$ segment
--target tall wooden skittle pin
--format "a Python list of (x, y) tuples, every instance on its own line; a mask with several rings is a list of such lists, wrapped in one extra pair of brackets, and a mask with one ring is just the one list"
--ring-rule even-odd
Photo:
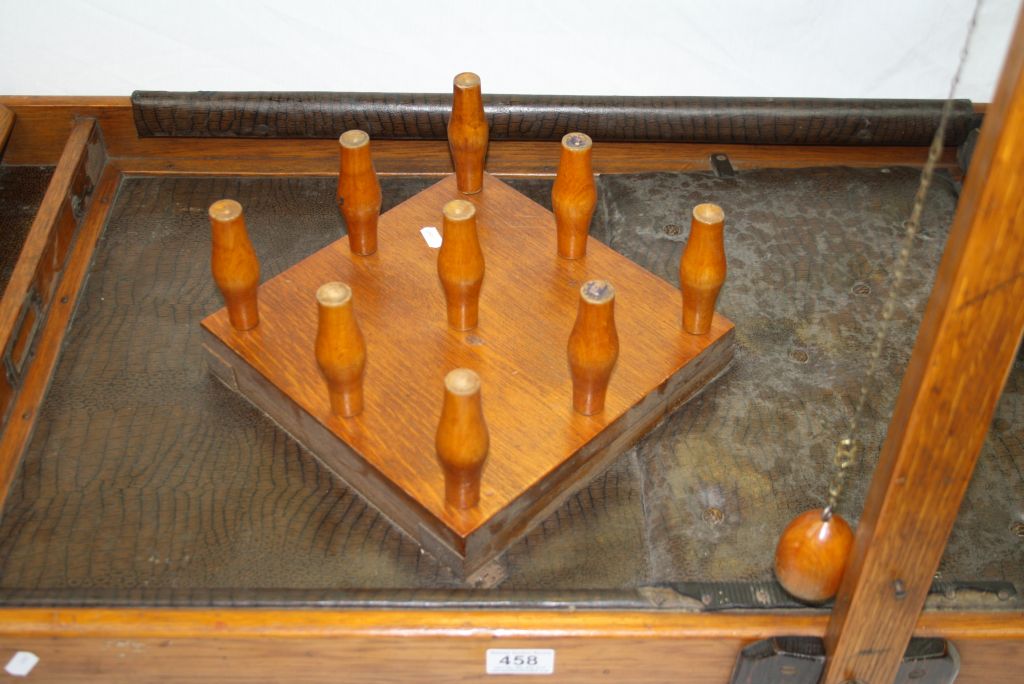
[(448, 139), (456, 175), (457, 187), (463, 194), (474, 194), (482, 189), (484, 165), (488, 146), (488, 126), (485, 116), (482, 100), (480, 80), (479, 76), (469, 71), (457, 75), (454, 79), (454, 87), (452, 111), (448, 126)]
[(693, 209), (690, 235), (681, 257), (679, 271), (682, 296), (682, 325), (686, 332), (697, 335), (706, 334), (710, 329), (718, 296), (726, 277), (726, 260), (724, 248), (724, 211), (716, 204), (700, 204)]
[(481, 383), (479, 375), (470, 369), (456, 369), (447, 374), (444, 381), (445, 391), (441, 415), (436, 436), (436, 449), (445, 477), (445, 500), (448, 505), (460, 509), (471, 508), (479, 503), (482, 471), (489, 449), (489, 436), (483, 413), (480, 391)]
[(580, 288), (578, 315), (568, 341), (568, 356), (573, 388), (572, 402), (574, 410), (585, 415), (597, 414), (603, 410), (608, 386), (619, 352), (619, 344), (614, 315), (614, 302), (615, 292), (612, 284), (602, 280), (590, 280)]
[(369, 135), (362, 130), (350, 130), (341, 135), (339, 140), (340, 166), (337, 193), (337, 202), (347, 224), (350, 249), (353, 254), (370, 255), (377, 251), (377, 230), (382, 198), (380, 185), (373, 164), (370, 152)]
[(556, 178), (552, 188), (552, 202), (557, 228), (557, 248), (559, 256), (568, 259), (578, 259), (585, 256), (591, 221), (596, 204), (597, 196), (591, 161), (592, 151), (592, 140), (586, 134), (575, 132), (563, 136), (561, 144), (561, 156)]
[(212, 237), (211, 267), (214, 279), (220, 290), (228, 310), (230, 322), (235, 329), (243, 331), (255, 328), (259, 322), (257, 291), (259, 283), (259, 262), (248, 235), (241, 205), (236, 200), (224, 199), (213, 203), (209, 209)]
[(352, 309), (352, 289), (342, 282), (330, 282), (319, 287), (316, 293), (318, 308), (318, 326), (315, 344), (315, 354), (318, 365), (326, 381), (332, 412), (340, 417), (351, 417), (363, 412), (363, 382), (366, 360), (366, 346)]
[(445, 294), (448, 324), (454, 329), (462, 331), (474, 329), (478, 323), (479, 299), (485, 270), (484, 259), (478, 238), (475, 206), (467, 200), (452, 200), (443, 207), (443, 240), (438, 255), (438, 273)]

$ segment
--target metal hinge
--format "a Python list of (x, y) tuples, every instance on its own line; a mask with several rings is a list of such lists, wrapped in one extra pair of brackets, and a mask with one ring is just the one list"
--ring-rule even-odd
[[(753, 643), (742, 650), (730, 681), (734, 684), (818, 684), (824, 671), (825, 657), (824, 647), (821, 639), (813, 637), (778, 637)], [(896, 684), (953, 684), (959, 672), (959, 656), (953, 644), (943, 639), (929, 638), (914, 638), (910, 642), (895, 680)]]

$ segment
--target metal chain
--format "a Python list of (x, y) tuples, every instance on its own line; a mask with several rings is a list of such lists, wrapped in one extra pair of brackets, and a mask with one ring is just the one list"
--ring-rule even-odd
[(869, 355), (869, 366), (853, 413), (849, 422), (846, 434), (837, 444), (833, 461), (834, 471), (828, 489), (828, 499), (822, 517), (826, 521), (830, 519), (844, 490), (846, 474), (857, 462), (862, 445), (856, 438), (860, 431), (869, 391), (877, 379), (881, 358), (888, 336), (890, 324), (896, 305), (896, 298), (902, 284), (912, 247), (920, 227), (920, 222), (928, 192), (932, 183), (935, 168), (944, 148), (945, 133), (952, 111), (955, 92), (958, 86), (977, 22), (982, 0), (977, 0), (968, 26), (967, 33), (960, 54), (960, 58), (949, 89), (920, 179), (909, 219), (904, 223), (905, 231), (892, 271), (892, 277), (890, 289), (883, 305), (878, 330)]

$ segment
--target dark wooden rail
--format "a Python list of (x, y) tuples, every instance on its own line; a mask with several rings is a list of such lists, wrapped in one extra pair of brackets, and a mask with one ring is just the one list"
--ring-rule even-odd
[[(759, 98), (650, 97), (484, 95), (491, 140), (558, 140), (567, 132), (582, 130), (598, 141), (648, 141), (732, 144), (839, 145), (929, 145), (938, 124), (942, 102), (934, 100), (867, 100)], [(137, 91), (131, 95), (135, 122), (139, 137), (290, 138), (336, 138), (346, 130), (359, 127), (379, 139), (445, 139), (452, 97), (447, 94), (335, 93), (317, 92), (183, 92)], [(979, 120), (969, 100), (957, 100), (946, 133), (947, 145), (959, 145)]]

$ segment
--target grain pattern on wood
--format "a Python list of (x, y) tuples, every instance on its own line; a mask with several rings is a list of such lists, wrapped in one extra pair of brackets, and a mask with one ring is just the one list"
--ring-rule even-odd
[(13, 111), (4, 105), (0, 105), (0, 158), (2, 158), (4, 149), (11, 131), (14, 125), (15, 119), (15, 115)]
[[(486, 95), (484, 104), (493, 140), (556, 140), (573, 131), (583, 131), (598, 141), (665, 141), (737, 144), (916, 145), (928, 145), (938, 124), (942, 101), (932, 100), (864, 100), (773, 98), (656, 97)], [(335, 138), (343, 131), (356, 127), (376, 138), (443, 139), (451, 99), (444, 95), (422, 94), (290, 92), (192, 92), (136, 91), (131, 97), (138, 136), (297, 138)], [(969, 100), (957, 100), (947, 132), (949, 145), (960, 144), (976, 118)]]
[[(189, 139), (137, 137), (129, 98), (35, 97), (0, 97), (0, 102), (15, 111), (19, 121), (6, 151), (6, 164), (55, 164), (76, 116), (96, 117), (103, 129), (109, 155), (116, 158), (124, 173), (220, 175), (332, 175), (338, 171), (337, 142), (332, 140), (215, 138)], [(843, 146), (827, 143), (820, 145), (762, 145), (658, 142), (628, 143), (603, 142), (594, 160), (595, 173), (634, 173), (653, 171), (708, 169), (711, 153), (726, 153), (736, 169), (846, 165), (873, 167), (922, 164), (928, 153), (925, 146)], [(374, 142), (374, 159), (379, 174), (440, 175), (452, 172), (448, 144), (439, 140), (381, 140)], [(542, 141), (491, 141), (488, 157), (488, 171), (500, 175), (554, 176), (558, 160), (557, 143)], [(944, 168), (957, 169), (956, 147), (947, 147), (941, 162)], [(267, 158), (274, 158), (274, 174), (268, 174)]]
[(156, 674), (179, 681), (279, 681), (283, 678), (304, 681), (337, 681), (341, 672), (347, 681), (371, 682), (422, 681), (490, 681), (483, 665), (487, 648), (554, 648), (556, 681), (580, 682), (609, 681), (665, 682), (685, 670), (695, 682), (719, 683), (727, 680), (737, 652), (748, 641), (782, 628), (793, 634), (817, 634), (823, 629), (823, 616), (789, 615), (699, 616), (691, 614), (573, 613), (562, 611), (180, 611), (40, 610), (3, 612), (4, 626), (0, 628), (0, 649), (23, 648), (39, 654), (42, 660), (31, 676), (42, 681), (76, 681), (100, 673), (105, 681), (140, 680)]
[[(486, 648), (554, 648), (556, 680), (571, 682), (615, 681), (656, 682), (674, 681), (685, 671), (688, 681), (715, 683), (727, 682), (740, 649), (754, 641), (782, 634), (794, 636), (821, 636), (827, 616), (785, 613), (708, 614), (590, 611), (357, 611), (213, 610), (7, 609), (0, 611), (0, 654), (28, 649), (41, 657), (32, 681), (95, 681), (99, 673), (106, 682), (170, 677), (176, 681), (338, 681), (339, 671), (356, 681), (379, 682), (439, 680), (490, 681), (483, 668)], [(918, 633), (952, 638), (961, 655), (959, 684), (1007, 684), (1017, 681), (1024, 640), (1020, 614), (993, 618), (989, 615), (940, 613), (922, 616)]]
[[(27, 235), (0, 302), (0, 351), (3, 355), (4, 385), (0, 394), (0, 420), (6, 420), (15, 395), (23, 384), (28, 362), (39, 334), (43, 328), (71, 248), (90, 203), (92, 194), (105, 162), (105, 155), (99, 131), (93, 120), (83, 120), (77, 124), (70, 137)], [(0, 480), (5, 489), (7, 482)]]
[(980, 137), (918, 337), (901, 389), (857, 532), (853, 556), (840, 589), (826, 639), (829, 660), (824, 681), (834, 684), (847, 680), (888, 681), (893, 676), (926, 597), (986, 435), (992, 415), (1024, 331), (1024, 172), (1024, 16), (1020, 18), (993, 104)]
[(39, 330), (33, 360), (28, 366), (22, 379), (21, 390), (14, 399), (10, 414), (13, 418), (9, 421), (0, 437), (0, 507), (3, 503), (34, 425), (74, 310), (78, 293), (82, 286), (96, 242), (103, 228), (120, 179), (120, 174), (107, 165), (98, 179), (97, 188), (73, 246), (62, 277), (56, 286), (53, 302), (45, 323)]
[[(215, 357), (211, 368), (276, 420), (416, 540), (469, 574), (539, 522), (546, 512), (583, 486), (659, 417), (723, 370), (731, 358), (732, 324), (718, 316), (708, 337), (681, 335), (674, 288), (602, 245), (583, 260), (567, 261), (556, 258), (553, 215), (500, 182), (485, 175), (484, 192), (473, 197), (482, 247), (490, 265), (480, 301), (480, 325), (469, 334), (451, 331), (441, 313), (445, 308), (434, 270), (434, 251), (424, 243), (418, 227), (435, 223), (439, 207), (460, 196), (451, 177), (380, 217), (381, 250), (370, 258), (352, 260), (343, 240), (332, 244), (260, 287), (263, 320), (256, 335), (236, 334), (222, 310), (206, 319), (207, 347)], [(435, 389), (447, 371), (460, 366), (478, 371), (487, 389), (491, 451), (478, 507), (455, 513), (444, 505), (444, 479), (436, 464), (433, 448), (440, 398)], [(348, 423), (331, 416), (309, 351), (314, 323), (308, 296), (330, 273), (351, 285), (372, 359), (366, 371), (364, 412)], [(602, 415), (587, 418), (571, 410), (571, 382), (563, 358), (550, 350), (563, 348), (573, 322), (581, 282), (611, 273), (616, 275), (622, 350)], [(239, 357), (256, 371), (238, 368)]]

